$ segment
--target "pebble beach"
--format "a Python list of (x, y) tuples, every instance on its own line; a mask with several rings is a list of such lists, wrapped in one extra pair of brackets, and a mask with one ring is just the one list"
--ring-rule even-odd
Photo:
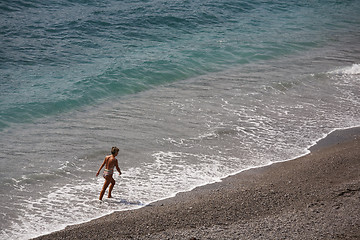
[(118, 212), (86, 223), (66, 227), (64, 230), (36, 238), (40, 240), (51, 239), (360, 239), (360, 173), (360, 140), (358, 128), (352, 130), (338, 131), (323, 140), (319, 148), (313, 147), (312, 152), (297, 159), (248, 170), (226, 178), (220, 182), (199, 187), (191, 191), (178, 194), (174, 197), (156, 202), (136, 210)]

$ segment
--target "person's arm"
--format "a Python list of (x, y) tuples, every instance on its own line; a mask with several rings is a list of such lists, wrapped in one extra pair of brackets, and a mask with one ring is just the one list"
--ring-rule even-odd
[(97, 173), (96, 174), (96, 178), (98, 176), (101, 170), (104, 166), (106, 163), (106, 159), (105, 157), (104, 161), (100, 167)]
[(120, 176), (122, 174), (120, 168), (119, 168), (117, 159), (116, 158), (115, 166), (116, 168), (119, 173)]

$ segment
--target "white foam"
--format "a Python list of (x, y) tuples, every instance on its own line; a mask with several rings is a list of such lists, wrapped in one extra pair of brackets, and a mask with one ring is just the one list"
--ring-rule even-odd
[(360, 73), (360, 64), (354, 64), (351, 66), (349, 66), (341, 68), (328, 72), (330, 74), (347, 75), (359, 75)]
[[(355, 101), (351, 102), (347, 101), (341, 109), (332, 111), (332, 101), (329, 105), (324, 101), (319, 105), (317, 100), (318, 89), (311, 94), (306, 104), (301, 104), (304, 96), (294, 96), (284, 94), (273, 98), (266, 102), (269, 96), (263, 99), (251, 98), (246, 101), (237, 100), (232, 97), (242, 95), (236, 89), (220, 93), (220, 97), (213, 96), (210, 102), (199, 101), (194, 103), (190, 108), (185, 104), (176, 105), (179, 100), (169, 104), (185, 111), (187, 120), (189, 117), (198, 118), (199, 122), (196, 126), (196, 130), (202, 129), (198, 132), (178, 135), (157, 135), (152, 131), (144, 131), (140, 133), (151, 133), (143, 139), (152, 139), (156, 136), (162, 136), (156, 139), (160, 143), (147, 148), (153, 151), (146, 156), (152, 159), (143, 163), (141, 167), (132, 167), (124, 168), (122, 177), (115, 176), (118, 185), (114, 189), (115, 200), (100, 202), (93, 198), (98, 195), (103, 183), (103, 178), (94, 179), (90, 178), (85, 182), (79, 182), (57, 187), (37, 199), (29, 199), (23, 204), (21, 212), (11, 228), (6, 233), (2, 232), (2, 236), (6, 237), (9, 233), (14, 234), (10, 238), (24, 239), (61, 229), (66, 225), (80, 223), (115, 211), (136, 208), (148, 203), (173, 196), (177, 193), (190, 190), (195, 187), (219, 181), (225, 177), (252, 168), (268, 165), (274, 162), (290, 160), (308, 153), (309, 142), (313, 139), (322, 138), (334, 127), (355, 125), (359, 123), (358, 112), (347, 114), (339, 110), (349, 107), (357, 106)], [(332, 78), (348, 78), (347, 74), (352, 74), (357, 78), (359, 71), (359, 63), (355, 65), (330, 72)], [(73, 168), (70, 162), (66, 161), (60, 168), (62, 172), (71, 173)], [(213, 112), (211, 107), (219, 102), (223, 104)], [(179, 111), (165, 111), (177, 115)], [(137, 205), (125, 203), (142, 203)], [(200, 107), (202, 115), (198, 114)], [(152, 124), (142, 124), (147, 127)], [(83, 169), (75, 167), (76, 171)], [(224, 98), (228, 93), (230, 97)], [(194, 129), (192, 124), (189, 128)]]
[[(250, 169), (269, 165), (275, 162), (291, 160), (310, 152), (302, 148), (283, 153), (283, 155), (273, 156), (272, 161), (264, 161), (269, 156), (265, 153), (252, 156), (253, 160), (249, 159), (247, 165), (241, 165), (242, 159), (225, 155), (216, 155), (179, 151), (157, 151), (152, 154), (154, 161), (139, 168), (124, 169), (122, 177), (115, 176), (118, 185), (115, 189), (115, 200), (100, 202), (93, 198), (98, 195), (103, 183), (103, 178), (98, 178), (92, 182), (80, 182), (79, 184), (67, 185), (54, 189), (45, 196), (38, 199), (27, 199), (22, 216), (13, 225), (11, 231), (11, 238), (26, 239), (62, 229), (67, 225), (84, 222), (110, 213), (117, 210), (125, 210), (139, 208), (146, 204), (173, 196), (180, 192), (188, 191), (198, 186), (220, 181), (226, 177)], [(3, 232), (1, 236), (9, 236), (8, 232)], [(234, 172), (234, 168), (242, 170)], [(321, 136), (322, 139), (330, 132)], [(140, 203), (138, 204), (126, 204), (128, 203)], [(315, 144), (317, 140), (310, 144)]]
[[(67, 225), (71, 224), (75, 224), (105, 215), (117, 210), (127, 210), (141, 207), (148, 203), (171, 196), (176, 192), (190, 190), (193, 186), (202, 185), (224, 176), (224, 174), (229, 174), (234, 166), (225, 167), (220, 165), (221, 158), (215, 156), (196, 154), (177, 152), (162, 152), (160, 151), (153, 154), (155, 161), (141, 168), (137, 168), (123, 169), (123, 173), (122, 177), (114, 176), (117, 183), (113, 193), (115, 200), (99, 202), (94, 200), (94, 196), (98, 196), (103, 183), (103, 178), (98, 178), (93, 182), (77, 182), (77, 184), (67, 184), (53, 189), (47, 194), (42, 197), (36, 199), (30, 198), (24, 201), (22, 205), (23, 209), (18, 219), (12, 223), (11, 228), (2, 233), (2, 237), (11, 234), (11, 238), (22, 239), (27, 239), (62, 229)], [(199, 158), (202, 164), (186, 164), (187, 158)]]

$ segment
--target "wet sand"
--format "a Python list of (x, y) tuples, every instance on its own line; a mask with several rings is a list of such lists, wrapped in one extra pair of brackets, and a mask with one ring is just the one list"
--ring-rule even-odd
[(360, 239), (360, 127), (346, 130), (336, 131), (323, 140), (315, 147), (311, 148), (312, 153), (294, 160), (273, 164), (269, 166), (248, 170), (226, 178), (222, 182), (211, 184), (196, 188), (189, 192), (179, 193), (176, 197), (156, 202), (148, 206), (135, 210), (119, 212), (82, 224), (70, 226), (63, 230), (43, 236), (36, 239)]

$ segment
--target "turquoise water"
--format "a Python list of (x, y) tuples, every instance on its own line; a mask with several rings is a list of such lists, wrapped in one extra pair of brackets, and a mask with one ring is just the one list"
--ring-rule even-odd
[(350, 31), (355, 31), (359, 25), (359, 4), (355, 1), (313, 1), (309, 2), (289, 1), (119, 1), (59, 1), (53, 2), (43, 1), (12, 1), (1, 5), (1, 53), (1, 103), (0, 128), (5, 129), (15, 123), (31, 122), (35, 119), (66, 112), (103, 101), (114, 97), (137, 93), (164, 84), (227, 69), (233, 66), (264, 60), (272, 59), (322, 46), (334, 35), (341, 33), (345, 27)]
[[(307, 148), (335, 129), (360, 126), (360, 1), (233, 1), (227, 0), (189, 1), (79, 1), (72, 0), (50, 1), (22, 1), (0, 2), (0, 149), (0, 209), (0, 239), (26, 239), (53, 231), (115, 211), (137, 208), (156, 200), (212, 182), (245, 169), (287, 160), (307, 153)], [(104, 157), (114, 145), (120, 147), (119, 160), (123, 176), (115, 176), (114, 200), (100, 203), (97, 199), (104, 179), (94, 177)]]

